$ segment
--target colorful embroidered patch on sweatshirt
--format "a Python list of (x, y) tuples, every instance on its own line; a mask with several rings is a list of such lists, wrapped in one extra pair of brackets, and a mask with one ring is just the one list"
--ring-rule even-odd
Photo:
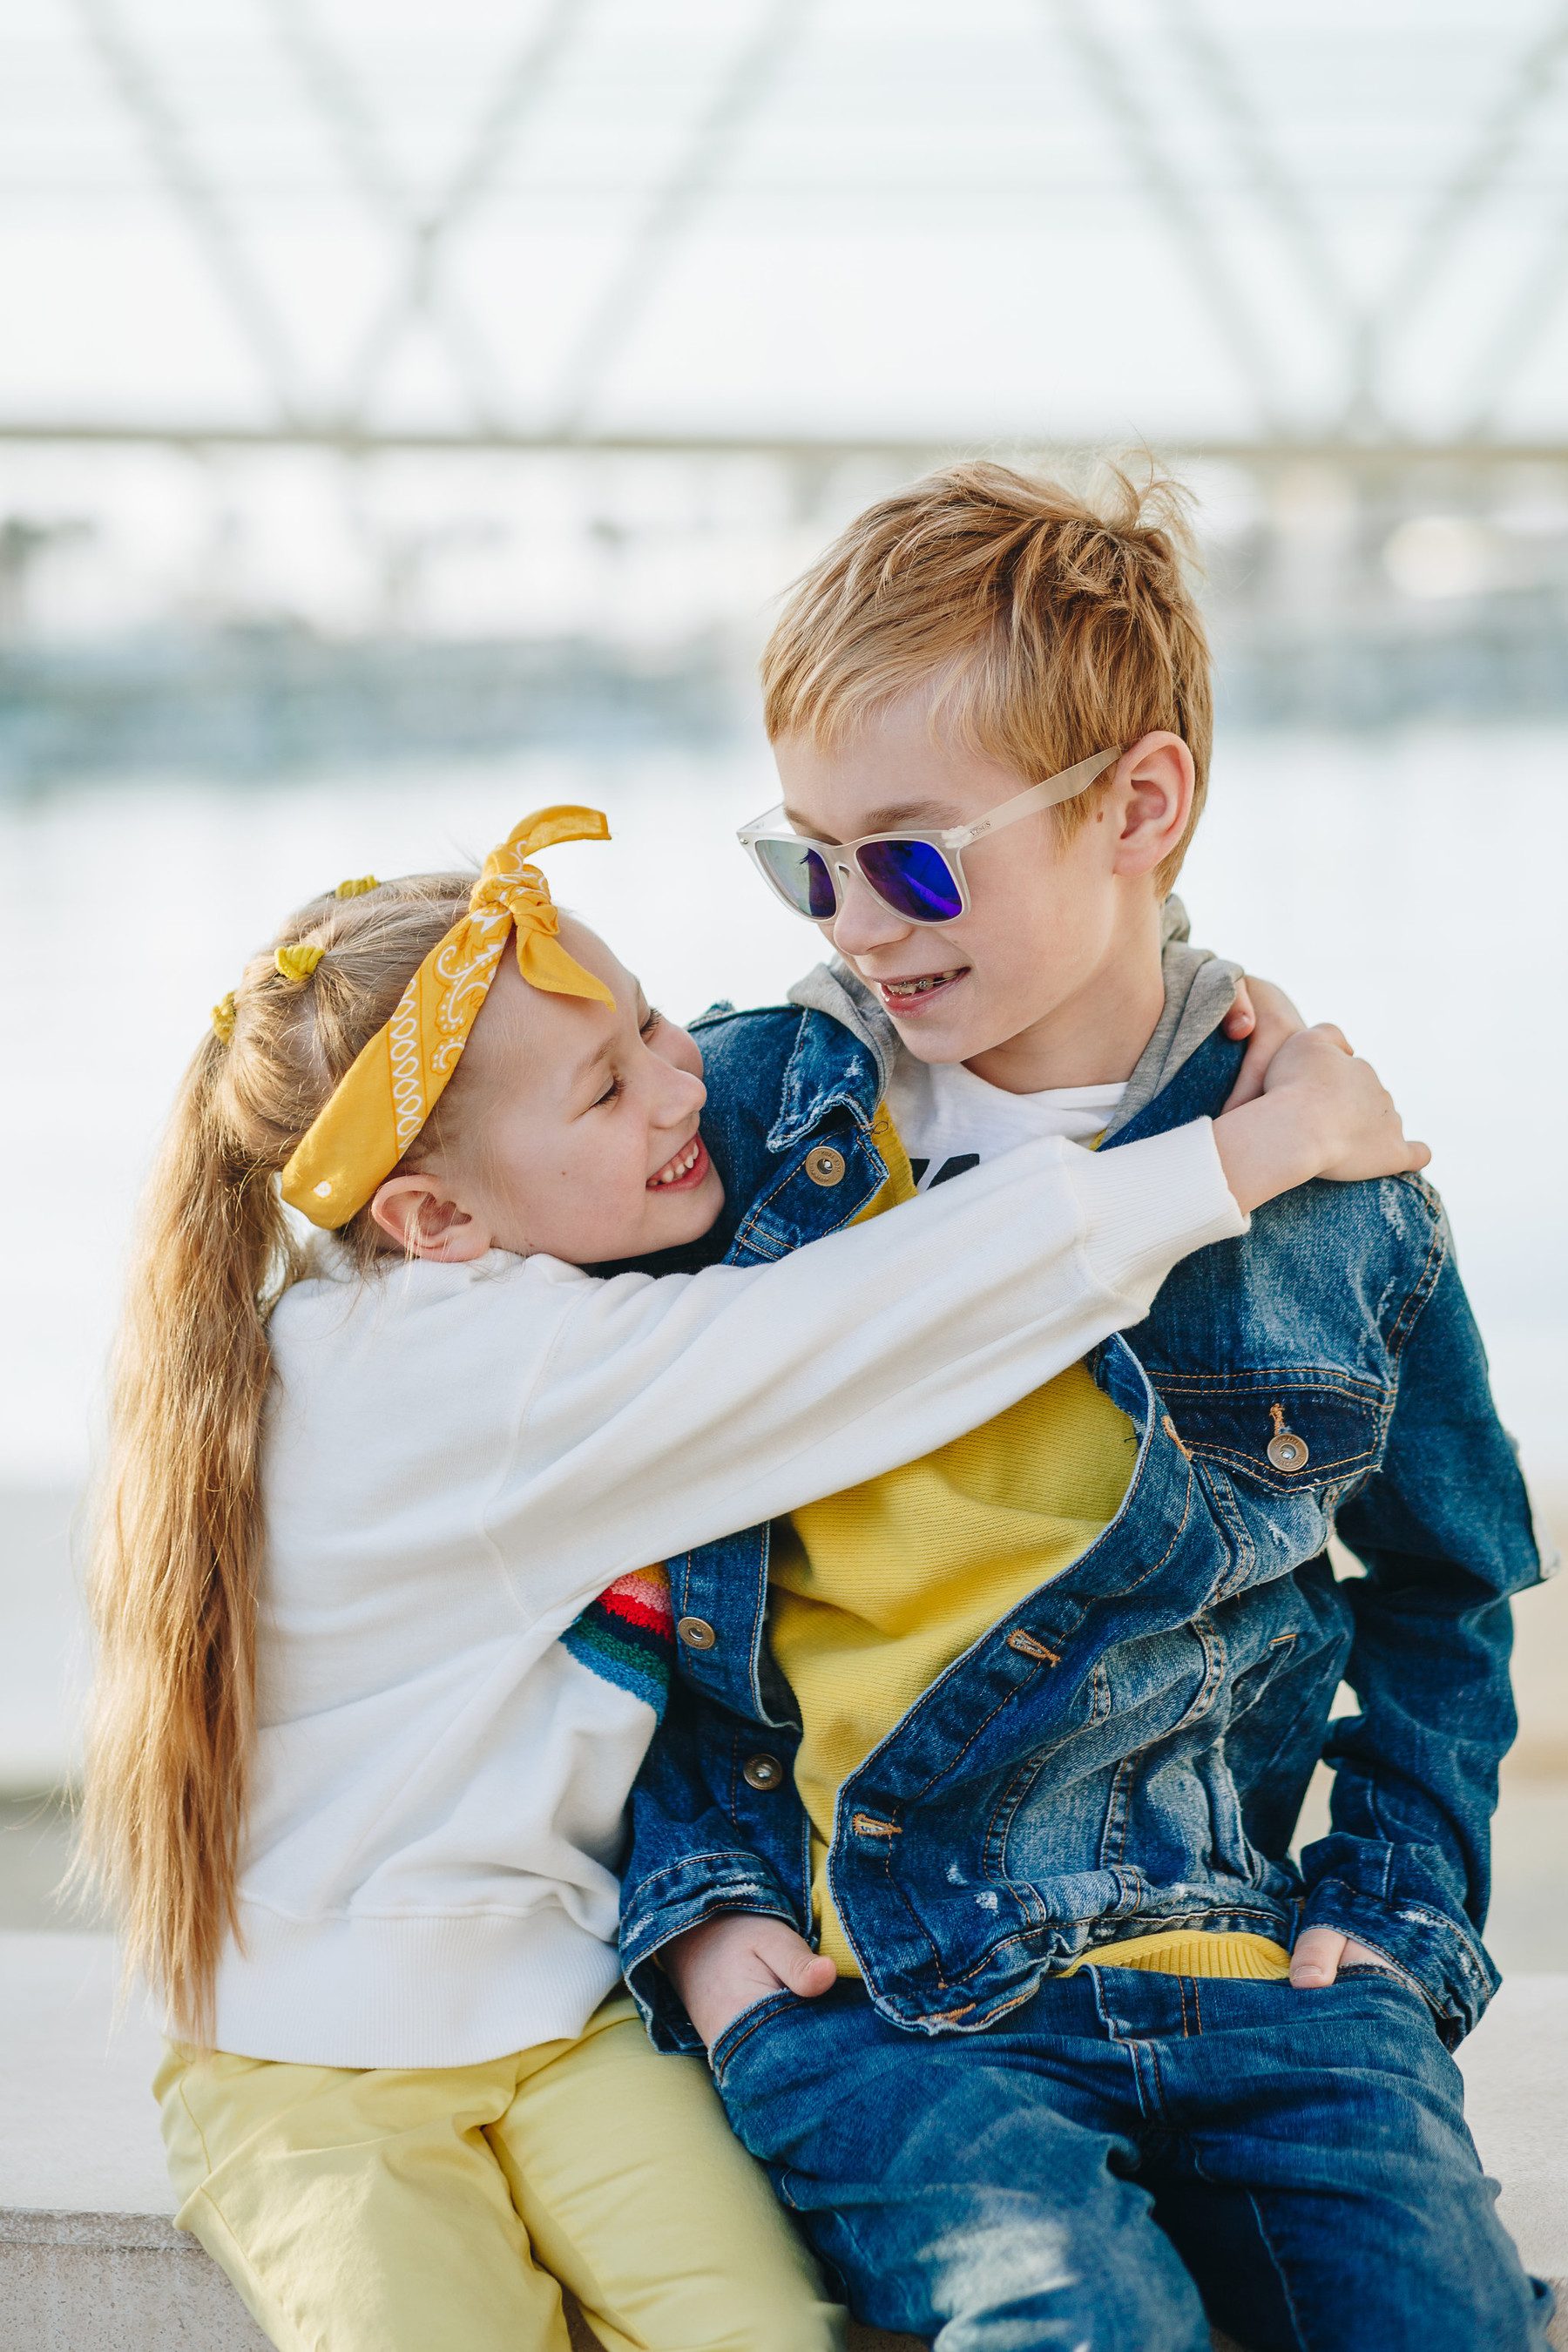
[(560, 1638), (570, 1653), (595, 1675), (645, 1701), (660, 1719), (666, 1704), (674, 1655), (674, 1623), (668, 1573), (662, 1563), (622, 1576), (588, 1606)]

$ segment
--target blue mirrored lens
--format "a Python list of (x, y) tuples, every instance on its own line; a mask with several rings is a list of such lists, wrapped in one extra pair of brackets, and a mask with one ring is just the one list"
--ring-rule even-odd
[(763, 839), (756, 844), (758, 854), (775, 884), (795, 909), (816, 920), (829, 919), (836, 911), (836, 896), (831, 877), (819, 854), (804, 844), (784, 839)]
[(963, 910), (957, 879), (940, 851), (927, 842), (883, 840), (866, 844), (858, 854), (860, 869), (889, 907), (907, 919), (922, 922), (939, 922), (953, 919)]

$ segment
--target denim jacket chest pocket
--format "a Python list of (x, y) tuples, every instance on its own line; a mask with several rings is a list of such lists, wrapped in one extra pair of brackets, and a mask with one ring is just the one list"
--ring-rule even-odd
[(1201, 1475), (1222, 1517), (1246, 1527), (1248, 1552), (1272, 1550), (1268, 1537), (1278, 1537), (1300, 1558), (1308, 1517), (1321, 1521), (1321, 1535), (1304, 1543), (1309, 1553), (1328, 1538), (1336, 1506), (1380, 1466), (1394, 1398), (1392, 1388), (1330, 1368), (1294, 1365), (1219, 1373), (1163, 1369), (1152, 1374), (1175, 1435)]

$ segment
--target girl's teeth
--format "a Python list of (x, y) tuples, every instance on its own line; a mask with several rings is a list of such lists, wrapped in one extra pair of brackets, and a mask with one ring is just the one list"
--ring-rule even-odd
[(698, 1144), (694, 1141), (681, 1156), (658, 1173), (652, 1181), (656, 1185), (668, 1184), (688, 1174), (695, 1164), (698, 1154)]

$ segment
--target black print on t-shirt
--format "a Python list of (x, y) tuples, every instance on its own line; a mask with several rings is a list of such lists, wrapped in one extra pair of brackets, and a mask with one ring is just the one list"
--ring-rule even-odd
[[(977, 1152), (953, 1156), (946, 1160), (925, 1189), (930, 1190), (979, 1165), (981, 1157)], [(929, 1159), (911, 1159), (910, 1165), (913, 1183), (919, 1188), (931, 1163)]]

